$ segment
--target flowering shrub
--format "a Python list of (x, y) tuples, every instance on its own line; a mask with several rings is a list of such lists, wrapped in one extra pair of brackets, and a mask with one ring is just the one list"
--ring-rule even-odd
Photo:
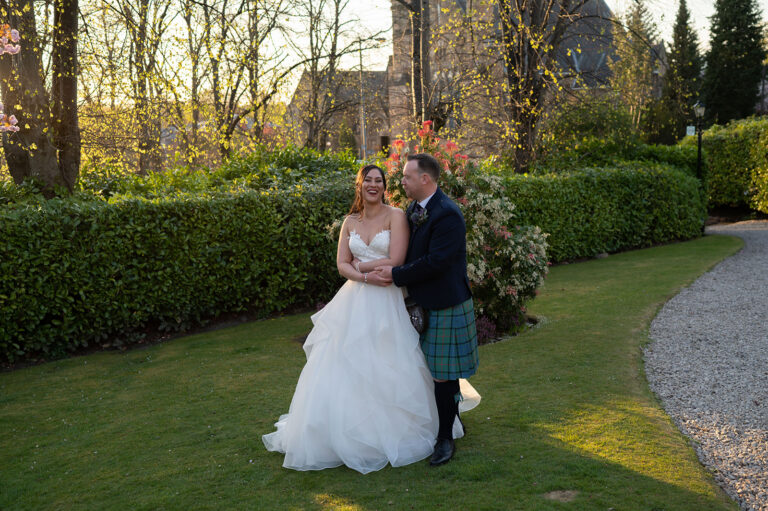
[[(548, 270), (546, 255), (546, 236), (538, 227), (515, 225), (514, 206), (505, 194), (501, 177), (481, 172), (475, 163), (459, 152), (457, 144), (450, 141), (443, 141), (431, 130), (431, 121), (426, 121), (418, 132), (419, 142), (414, 148), (414, 152), (425, 152), (437, 157), (443, 170), (439, 183), (442, 190), (456, 201), (464, 214), (467, 230), (468, 275), (474, 298), (477, 315), (492, 324), (493, 328), (485, 324), (482, 332), (506, 331), (524, 326), (525, 303), (534, 297)], [(404, 141), (397, 140), (392, 144), (393, 152), (385, 163), (388, 171), (388, 197), (390, 204), (403, 208), (408, 204), (401, 181), (408, 148)]]
[[(0, 26), (0, 55), (7, 54), (13, 55), (18, 54), (20, 50), (20, 46), (16, 44), (10, 44), (9, 41), (14, 43), (18, 42), (20, 38), (17, 30), (13, 29), (7, 23)], [(0, 102), (0, 132), (19, 132), (15, 115), (6, 116), (3, 105)]]

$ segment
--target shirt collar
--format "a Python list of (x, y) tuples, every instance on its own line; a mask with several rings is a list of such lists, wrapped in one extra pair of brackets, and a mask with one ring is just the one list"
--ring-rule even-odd
[(422, 208), (426, 208), (427, 204), (431, 198), (435, 195), (436, 192), (435, 192), (423, 200), (418, 202), (418, 203)]

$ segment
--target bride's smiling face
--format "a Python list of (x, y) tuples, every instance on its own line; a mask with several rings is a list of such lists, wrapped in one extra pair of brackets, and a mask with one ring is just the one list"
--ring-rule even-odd
[(372, 203), (381, 202), (385, 190), (384, 177), (381, 171), (377, 168), (372, 168), (363, 179), (361, 192), (365, 202), (370, 202)]

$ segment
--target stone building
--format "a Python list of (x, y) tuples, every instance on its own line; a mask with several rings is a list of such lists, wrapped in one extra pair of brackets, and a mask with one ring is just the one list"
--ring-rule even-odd
[[(361, 154), (361, 103), (366, 128), (366, 151), (369, 155), (377, 151), (386, 150), (389, 144), (388, 136), (390, 128), (387, 86), (387, 73), (383, 71), (364, 71), (362, 75), (362, 92), (360, 70), (343, 70), (336, 72), (331, 86), (323, 77), (314, 89), (326, 92), (312, 99), (312, 79), (308, 71), (303, 72), (293, 96), (286, 110), (286, 121), (292, 131), (292, 137), (295, 142), (304, 144), (309, 140), (309, 145), (320, 150), (327, 149), (336, 150), (351, 149)], [(307, 107), (315, 99), (317, 106), (316, 110)]]
[[(429, 57), (424, 63), (428, 83), (424, 95), (435, 124), (457, 136), (462, 132), (475, 135), (473, 153), (494, 152), (493, 141), (499, 137), (487, 120), (497, 118), (499, 126), (505, 122), (498, 85), (504, 77), (504, 63), (496, 49), (502, 36), (497, 0), (470, 0), (471, 10), (466, 0), (423, 0), (429, 4), (429, 30), (424, 36), (430, 40)], [(365, 71), (363, 88), (367, 153), (386, 149), (390, 141), (413, 132), (411, 77), (411, 24), (408, 10), (399, 2), (392, 0), (392, 51), (386, 71)], [(607, 85), (612, 48), (611, 11), (603, 0), (590, 0), (582, 7), (580, 19), (569, 26), (557, 57), (558, 82), (566, 89), (599, 89)], [(343, 71), (345, 85), (339, 89), (339, 95), (327, 127), (330, 133), (343, 127), (353, 131), (358, 152), (361, 145), (360, 112), (360, 84), (359, 71)], [(297, 134), (306, 141), (307, 123), (301, 123), (301, 113), (305, 111), (307, 82), (306, 72), (302, 77), (286, 114), (297, 128)], [(338, 136), (326, 135), (320, 147), (339, 148)], [(478, 81), (478, 70), (483, 70), (488, 79)]]

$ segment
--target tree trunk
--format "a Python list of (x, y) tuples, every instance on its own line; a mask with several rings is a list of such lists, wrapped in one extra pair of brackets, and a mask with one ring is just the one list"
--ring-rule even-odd
[(421, 101), (422, 105), (421, 114), (421, 122), (428, 120), (432, 120), (433, 113), (430, 82), (431, 78), (430, 54), (431, 28), (429, 0), (421, 0), (420, 35), (419, 39), (420, 47), (419, 51), (420, 65), (420, 73), (418, 77), (419, 85), (421, 89)]
[(19, 30), (21, 37), (21, 52), (15, 56), (3, 55), (0, 59), (0, 88), (7, 110), (6, 115), (16, 114), (20, 130), (15, 133), (3, 133), (3, 146), (9, 171), (15, 183), (20, 184), (27, 179), (32, 178), (38, 179), (43, 186), (43, 192), (48, 197), (53, 196), (55, 187), (61, 186), (71, 190), (74, 183), (63, 176), (58, 164), (56, 150), (51, 141), (48, 121), (50, 118), (49, 99), (43, 83), (40, 55), (40, 46), (36, 30), (33, 0), (22, 0), (3, 5), (9, 13), (8, 22)]
[(414, 119), (417, 123), (423, 121), (424, 103), (423, 105), (422, 57), (421, 53), (422, 49), (422, 4), (423, 0), (412, 0), (411, 5), (411, 49), (412, 53), (411, 57), (411, 84), (413, 103), (413, 109), (412, 114)]
[(58, 162), (60, 173), (70, 190), (74, 187), (79, 173), (80, 161), (80, 137), (77, 108), (77, 62), (78, 0), (59, 0), (56, 5), (54, 16), (52, 97), (53, 101), (53, 132), (55, 144), (59, 151)]

